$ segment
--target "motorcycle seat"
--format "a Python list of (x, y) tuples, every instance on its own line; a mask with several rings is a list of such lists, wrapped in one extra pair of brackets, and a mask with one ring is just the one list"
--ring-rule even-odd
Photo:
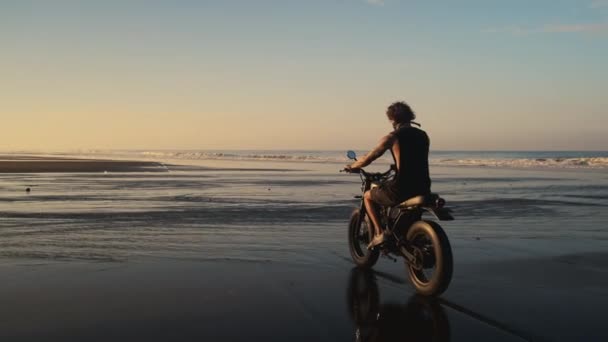
[(404, 201), (397, 205), (398, 208), (409, 208), (417, 206), (434, 205), (438, 198), (439, 198), (439, 194), (432, 193), (431, 194), (415, 196)]

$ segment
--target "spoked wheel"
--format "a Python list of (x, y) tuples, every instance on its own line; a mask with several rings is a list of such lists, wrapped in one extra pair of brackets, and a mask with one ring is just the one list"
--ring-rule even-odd
[(370, 220), (366, 215), (360, 220), (360, 211), (357, 209), (352, 213), (349, 225), (348, 234), (349, 249), (353, 260), (358, 267), (366, 268), (370, 268), (377, 262), (379, 255), (379, 251), (376, 249), (372, 250), (368, 250), (367, 247), (373, 236), (373, 229)]
[(409, 229), (406, 236), (411, 245), (415, 259), (410, 263), (406, 263), (406, 267), (408, 268), (409, 278), (418, 293), (428, 296), (432, 296), (439, 295), (447, 289), (451, 280), (453, 268), (453, 264), (451, 248), (447, 236), (439, 224), (434, 221), (416, 221)]

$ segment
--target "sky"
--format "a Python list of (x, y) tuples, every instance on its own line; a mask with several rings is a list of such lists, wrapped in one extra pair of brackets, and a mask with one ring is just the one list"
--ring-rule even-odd
[(356, 0), (130, 1), (56, 1), (0, 0), (0, 150), (151, 149), (371, 149), (391, 128), (385, 116), (386, 106), (399, 99), (408, 102), (431, 139), (432, 150), (608, 150), (608, 0), (476, 0), (442, 1)]

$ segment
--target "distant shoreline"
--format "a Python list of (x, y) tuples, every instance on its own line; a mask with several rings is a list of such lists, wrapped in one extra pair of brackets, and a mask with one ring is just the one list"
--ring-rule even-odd
[[(268, 151), (244, 150), (240, 151), (212, 150), (128, 150), (122, 151), (110, 150), (108, 151), (91, 151), (78, 154), (61, 153), (57, 152), (48, 155), (22, 152), (20, 153), (0, 152), (0, 159), (3, 155), (11, 160), (37, 159), (75, 160), (118, 161), (125, 162), (136, 161), (140, 163), (158, 163), (163, 168), (171, 164), (184, 164), (208, 167), (212, 166), (219, 167), (218, 163), (229, 162), (241, 162), (246, 163), (253, 162), (280, 163), (280, 169), (292, 169), (288, 165), (297, 165), (293, 163), (341, 165), (349, 162), (345, 155), (344, 151)], [(548, 151), (528, 152), (507, 151), (501, 152), (480, 151), (476, 152), (442, 152), (430, 151), (429, 162), (431, 166), (469, 167), (523, 169), (529, 169), (604, 170), (608, 169), (608, 152), (552, 152)], [(385, 155), (378, 160), (377, 164), (392, 163), (390, 156)], [(246, 168), (260, 168), (251, 163)], [(357, 151), (362, 156), (366, 151)], [(242, 168), (243, 164), (237, 167)]]
[(165, 172), (169, 170), (162, 164), (157, 162), (93, 159), (66, 158), (58, 157), (46, 157), (19, 155), (0, 155), (0, 173), (64, 173), (107, 172)]

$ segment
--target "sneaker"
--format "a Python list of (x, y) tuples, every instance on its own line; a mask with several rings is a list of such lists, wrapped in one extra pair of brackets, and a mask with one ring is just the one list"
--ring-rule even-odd
[(369, 244), (367, 249), (371, 249), (375, 247), (380, 245), (385, 242), (385, 234), (379, 234), (381, 235), (376, 235)]

